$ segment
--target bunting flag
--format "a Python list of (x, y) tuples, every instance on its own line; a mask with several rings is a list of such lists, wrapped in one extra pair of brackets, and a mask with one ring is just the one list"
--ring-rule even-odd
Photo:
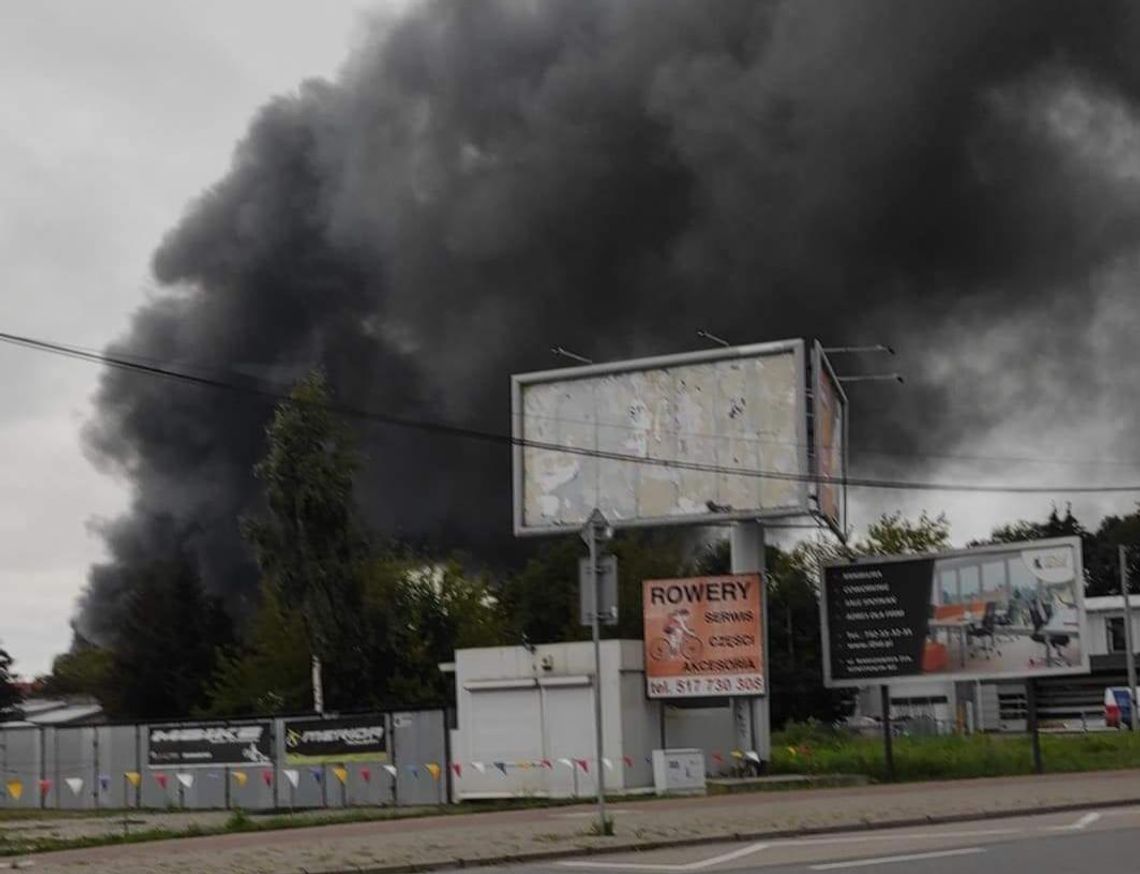
[(100, 774), (98, 778), (99, 788), (101, 792), (108, 792), (110, 785), (110, 775), (106, 774)]
[(362, 779), (366, 784), (370, 783), (372, 773), (370, 768), (365, 766), (361, 768), (359, 772)]
[(730, 753), (734, 759), (740, 760), (744, 758), (744, 753), (739, 750), (734, 750)]
[(647, 764), (652, 764), (653, 758), (652, 760), (652, 755), (645, 755), (645, 760)]
[(141, 783), (141, 773), (136, 771), (126, 771), (124, 774), (126, 780), (137, 789)]
[(38, 787), (41, 795), (46, 795), (50, 792), (54, 785), (52, 779), (42, 779), (38, 781)]
[(760, 765), (761, 761), (759, 754), (755, 751), (749, 751), (745, 753), (745, 758), (756, 763)]
[(231, 773), (239, 787), (244, 787), (248, 780), (248, 775), (243, 771), (235, 771)]
[(462, 768), (461, 763), (457, 762), (451, 763), (451, 769), (455, 774), (457, 778), (462, 778)]
[(504, 777), (508, 775), (506, 763), (499, 761), (493, 763), (495, 768), (497, 768), (502, 773)]
[(472, 767), (481, 774), (485, 774), (486, 770), (486, 767), (484, 763), (480, 761), (474, 761), (470, 763)]
[(633, 757), (628, 755), (623, 755), (623, 761), (624, 765), (629, 768), (634, 768), (634, 761)]
[(65, 778), (65, 783), (74, 795), (78, 797), (83, 790), (84, 782), (83, 778), (73, 777)]
[(23, 792), (23, 785), (21, 781), (17, 779), (10, 779), (5, 784), (8, 795), (14, 800), (18, 801), (21, 799)]
[(342, 766), (333, 767), (333, 772), (335, 777), (342, 785), (346, 785), (348, 774), (347, 769)]
[(168, 776), (164, 773), (156, 773), (153, 775), (155, 780), (162, 789), (166, 790), (168, 783)]
[(523, 770), (529, 770), (532, 766), (531, 762), (527, 761), (520, 761), (515, 763), (517, 767)]
[(263, 782), (266, 787), (271, 787), (273, 782), (273, 771), (269, 769), (263, 769), (261, 772), (261, 777)]
[(295, 769), (283, 769), (282, 772), (287, 781), (294, 789), (298, 787), (299, 781), (299, 772)]
[(588, 773), (589, 771), (589, 763), (587, 759), (582, 758), (574, 760), (577, 765), (583, 770), (581, 771)]
[(711, 754), (712, 759), (718, 764), (723, 764), (724, 760), (723, 755), (718, 751), (713, 751)]
[(387, 764), (382, 766), (385, 771), (395, 780), (398, 776), (398, 771), (396, 767), (390, 764)]
[(430, 774), (433, 780), (439, 780), (441, 773), (441, 766), (437, 763), (432, 762), (425, 764), (425, 767)]
[(194, 774), (183, 772), (175, 775), (178, 782), (183, 788), (188, 789), (192, 788), (194, 781)]
[(323, 773), (321, 768), (313, 767), (309, 769), (311, 775), (318, 784), (322, 783)]
[(541, 766), (549, 770), (553, 770), (553, 762), (549, 759), (545, 758), (540, 761)]
[(607, 757), (603, 757), (602, 762), (607, 771), (613, 771), (613, 764), (611, 760)]
[(574, 767), (574, 763), (568, 758), (559, 758), (557, 763), (562, 764), (571, 769), (575, 768)]
[(415, 765), (409, 765), (408, 769), (415, 779), (419, 779), (419, 768)]

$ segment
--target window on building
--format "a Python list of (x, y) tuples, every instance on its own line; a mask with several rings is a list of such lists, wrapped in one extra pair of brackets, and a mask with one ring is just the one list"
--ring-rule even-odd
[(1124, 621), (1123, 617), (1109, 617), (1105, 619), (1108, 653), (1125, 652), (1127, 648), (1125, 634)]

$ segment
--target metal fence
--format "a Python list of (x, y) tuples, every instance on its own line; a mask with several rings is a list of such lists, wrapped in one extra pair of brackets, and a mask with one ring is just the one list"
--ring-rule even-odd
[[(383, 805), (419, 805), (443, 803), (447, 798), (450, 772), (446, 710), (384, 712), (388, 750), (374, 761), (352, 761), (307, 765), (286, 763), (284, 719), (271, 719), (273, 762), (256, 766), (148, 767), (148, 726), (143, 724), (76, 727), (0, 727), (0, 807), (82, 810), (132, 808), (241, 809), (256, 810)], [(194, 727), (198, 723), (186, 722), (181, 726)]]

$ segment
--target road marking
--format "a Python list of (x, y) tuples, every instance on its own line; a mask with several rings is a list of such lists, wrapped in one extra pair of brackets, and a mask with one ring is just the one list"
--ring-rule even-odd
[(924, 853), (870, 858), (820, 864), (810, 866), (810, 870), (819, 871), (838, 870), (838, 869), (904, 862), (984, 853), (985, 849), (981, 847), (970, 847), (957, 849)]
[(1099, 812), (1090, 812), (1081, 817), (1076, 821), (1067, 825), (1055, 826), (1046, 827), (1050, 830), (1061, 831), (1072, 831), (1083, 830), (1100, 819), (1103, 815)]
[(701, 870), (759, 852), (770, 845), (765, 842), (759, 842), (719, 855), (683, 864), (637, 863), (629, 863), (569, 860), (558, 863), (563, 867), (586, 868), (596, 868), (612, 870), (640, 870), (685, 872)]

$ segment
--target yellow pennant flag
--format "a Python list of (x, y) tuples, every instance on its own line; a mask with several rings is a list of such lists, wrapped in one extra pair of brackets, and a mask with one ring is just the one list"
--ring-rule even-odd
[(243, 771), (233, 771), (233, 776), (239, 787), (245, 786), (249, 776)]
[(425, 767), (429, 772), (434, 780), (438, 780), (441, 773), (441, 769), (439, 764), (432, 762), (434, 763), (426, 763)]
[(23, 785), (21, 781), (16, 779), (11, 779), (6, 784), (7, 793), (12, 799), (17, 801), (21, 799), (23, 792)]
[(335, 776), (342, 785), (346, 784), (348, 774), (347, 769), (341, 766), (332, 768)]
[(124, 774), (126, 779), (130, 782), (133, 787), (139, 788), (141, 781), (141, 776), (140, 772), (134, 771), (129, 771)]

